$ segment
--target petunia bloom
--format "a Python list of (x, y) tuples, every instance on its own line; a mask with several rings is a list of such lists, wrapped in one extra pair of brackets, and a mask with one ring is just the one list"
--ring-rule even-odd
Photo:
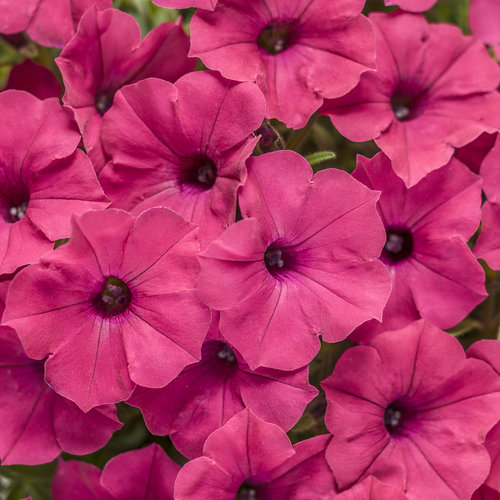
[(94, 465), (82, 462), (72, 461), (65, 462), (61, 460), (58, 465), (52, 486), (53, 500), (126, 500), (151, 499), (174, 500), (173, 492), (174, 482), (180, 467), (170, 459), (159, 445), (152, 444), (141, 449), (129, 451), (113, 457), (105, 466), (102, 472)]
[(441, 328), (450, 328), (459, 322), (479, 303), (487, 297), (484, 272), (466, 243), (480, 224), (481, 179), (457, 160), (453, 159), (445, 166), (431, 173), (413, 187), (407, 188), (402, 180), (393, 173), (390, 160), (382, 152), (371, 159), (358, 156), (358, 165), (352, 176), (372, 189), (381, 191), (378, 209), (386, 231), (386, 241), (381, 257), (391, 273), (392, 281), (392, 292), (385, 310), (382, 325), (362, 325), (360, 329), (372, 336), (375, 328), (384, 330), (402, 327), (419, 318), (424, 318)]
[(308, 500), (330, 500), (335, 491), (332, 474), (325, 460), (325, 448), (331, 436), (324, 435), (303, 441), (292, 446), (283, 430), (273, 424), (265, 422), (256, 417), (251, 410), (246, 409), (233, 417), (223, 426), (208, 437), (203, 450), (203, 456), (188, 462), (180, 471), (176, 479), (174, 490), (176, 500), (199, 500), (201, 490), (204, 497), (220, 500), (232, 500), (236, 498), (271, 500), (294, 498)]
[(98, 182), (90, 161), (83, 152), (76, 148), (81, 140), (76, 125), (66, 109), (62, 108), (57, 99), (40, 100), (24, 91), (9, 90), (0, 93), (0, 112), (2, 116), (0, 129), (0, 274), (11, 273), (21, 266), (38, 261), (39, 256), (53, 248), (54, 240), (69, 237), (71, 216), (92, 209), (106, 208), (109, 203)]
[(204, 443), (209, 435), (246, 407), (251, 408), (259, 418), (288, 430), (298, 421), (306, 406), (317, 393), (316, 389), (308, 384), (308, 367), (291, 372), (286, 372), (262, 368), (252, 371), (242, 359), (240, 354), (224, 341), (218, 329), (219, 316), (214, 311), (211, 328), (202, 349), (202, 359), (197, 363), (186, 367), (181, 374), (165, 387), (160, 389), (137, 388), (127, 403), (141, 408), (147, 426), (153, 434), (162, 435), (168, 434), (177, 449), (185, 456), (193, 458), (201, 455)]
[(94, 5), (101, 9), (112, 8), (112, 0), (0, 0), (0, 10), (2, 14), (0, 21), (0, 33), (13, 34), (23, 31), (27, 32), (31, 39), (41, 45), (62, 48), (75, 32), (79, 22), (86, 9)]
[(484, 132), (493, 133), (500, 127), (500, 95), (496, 90), (500, 81), (500, 69), (479, 41), (469, 36), (464, 36), (456, 26), (445, 24), (428, 24), (423, 16), (409, 13), (395, 13), (391, 15), (374, 13), (369, 16), (375, 28), (377, 44), (377, 71), (363, 74), (359, 84), (352, 92), (338, 99), (326, 101), (320, 112), (329, 116), (342, 135), (353, 141), (365, 141), (371, 139), (391, 158), (394, 171), (410, 188), (433, 170), (447, 164), (455, 148), (464, 146)]
[(500, 419), (500, 377), (485, 362), (475, 359), (467, 359), (461, 345), (454, 337), (421, 320), (399, 330), (385, 332), (376, 337), (370, 346), (358, 346), (347, 350), (338, 361), (331, 376), (322, 383), (327, 399), (326, 425), (333, 435), (326, 454), (339, 488), (344, 489), (370, 475), (403, 491), (410, 500), (437, 498), (441, 500), (469, 500), (472, 494), (485, 480), (490, 468), (490, 459), (483, 444), (485, 435)]
[[(45, 364), (46, 381), (60, 394), (72, 400), (85, 411), (102, 404), (117, 402), (128, 398), (137, 384), (149, 387), (162, 387), (172, 380), (185, 366), (200, 359), (200, 348), (210, 323), (210, 312), (196, 297), (195, 284), (199, 269), (195, 256), (199, 249), (195, 227), (167, 208), (157, 208), (146, 211), (137, 218), (121, 210), (91, 211), (73, 219), (73, 232), (69, 242), (43, 257), (40, 262), (24, 269), (13, 279), (9, 290), (3, 321), (17, 330), (27, 354), (34, 359), (48, 358)], [(31, 300), (25, 301), (26, 294), (30, 294)]]
[(372, 318), (380, 319), (390, 291), (390, 279), (384, 265), (377, 259), (385, 240), (385, 234), (375, 207), (379, 194), (368, 189), (345, 172), (335, 169), (322, 170), (314, 175), (306, 160), (293, 151), (279, 151), (250, 158), (247, 164), (249, 171), (248, 179), (240, 194), (239, 203), (244, 219), (233, 224), (198, 257), (202, 267), (198, 284), (199, 295), (208, 306), (221, 311), (219, 328), (224, 338), (238, 350), (252, 369), (262, 366), (284, 370), (296, 369), (310, 362), (319, 347), (318, 333), (329, 343), (344, 339), (357, 325)]
[(500, 5), (498, 1), (494, 0), (471, 0), (469, 10), (469, 23), (471, 32), (485, 44), (493, 46), (496, 57), (500, 59)]
[(34, 360), (27, 357), (14, 331), (8, 327), (0, 327), (0, 373), (2, 390), (0, 394), (0, 459), (2, 465), (19, 464), (33, 465), (52, 461), (61, 451), (79, 455), (94, 452), (105, 445), (115, 430), (121, 427), (116, 415), (115, 406), (104, 406), (95, 408), (87, 413), (82, 412), (74, 403), (58, 395), (44, 380), (43, 361)]
[(200, 71), (183, 76), (174, 85), (157, 79), (149, 79), (127, 87), (116, 94), (114, 107), (105, 115), (102, 126), (102, 138), (106, 153), (113, 159), (113, 164), (108, 164), (101, 173), (100, 180), (114, 207), (126, 209), (135, 214), (154, 206), (167, 206), (200, 227), (199, 237), (202, 249), (236, 219), (236, 192), (246, 179), (245, 161), (251, 153), (257, 141), (252, 131), (259, 127), (264, 116), (265, 103), (261, 92), (255, 84), (230, 82), (214, 72)]
[(383, 483), (373, 476), (370, 476), (348, 489), (341, 492), (335, 497), (335, 500), (408, 500), (408, 497), (396, 488), (390, 485)]
[(73, 109), (82, 134), (85, 147), (98, 172), (107, 163), (100, 141), (100, 130), (102, 117), (112, 106), (115, 92), (123, 86), (150, 77), (154, 77), (174, 81), (194, 68), (195, 60), (186, 58), (190, 43), (181, 26), (171, 23), (164, 23), (155, 28), (141, 41), (141, 33), (139, 25), (131, 15), (115, 9), (100, 10), (94, 6), (83, 15), (77, 32), (64, 48), (56, 62), (61, 72), (65, 86), (64, 103)]
[(239, 81), (256, 81), (266, 97), (268, 118), (277, 118), (290, 127), (299, 128), (305, 125), (311, 115), (322, 103), (323, 97), (335, 98), (344, 95), (358, 83), (361, 74), (374, 68), (374, 44), (373, 31), (367, 19), (361, 14), (365, 1), (333, 2), (329, 0), (299, 0), (292, 2), (281, 0), (270, 2), (263, 0), (227, 0), (218, 4), (214, 12), (198, 10), (191, 21), (191, 46), (190, 55), (200, 57), (207, 67), (220, 71), (225, 77)]

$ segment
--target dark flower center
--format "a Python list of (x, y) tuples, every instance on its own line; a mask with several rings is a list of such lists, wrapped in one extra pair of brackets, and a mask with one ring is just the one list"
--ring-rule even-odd
[(416, 415), (414, 411), (407, 409), (401, 401), (397, 400), (389, 405), (385, 410), (384, 417), (384, 426), (391, 436), (404, 435), (405, 428), (413, 422), (415, 422)]
[(413, 250), (413, 238), (410, 231), (403, 229), (394, 229), (390, 228), (386, 230), (387, 238), (382, 254), (383, 259), (389, 263), (399, 262), (408, 258), (411, 254)]
[(265, 264), (267, 269), (271, 272), (275, 272), (284, 267), (285, 263), (283, 260), (283, 251), (277, 248), (269, 247), (266, 251), (264, 257)]
[(262, 29), (258, 36), (257, 41), (258, 46), (260, 47), (270, 54), (274, 55), (282, 52), (288, 48), (291, 44), (291, 24), (288, 22), (283, 22), (277, 21), (269, 24)]
[(258, 500), (257, 493), (257, 489), (254, 487), (245, 483), (243, 483), (240, 487), (237, 493), (236, 499), (239, 500)]
[(100, 315), (107, 317), (111, 317), (119, 315), (125, 312), (128, 308), (130, 304), (132, 296), (130, 289), (122, 279), (112, 276), (107, 278), (101, 293), (94, 299), (94, 305)]
[(402, 121), (406, 121), (411, 119), (413, 99), (411, 97), (403, 95), (395, 94), (391, 100), (391, 106), (393, 110), (395, 116), (397, 120)]
[(112, 92), (98, 92), (95, 98), (95, 106), (99, 114), (102, 116), (110, 109), (113, 103), (114, 93)]
[(27, 210), (28, 206), (28, 201), (26, 201), (16, 206), (12, 206), (10, 207), (8, 216), (7, 221), (13, 223), (18, 221), (21, 220), (24, 216)]
[(17, 222), (23, 218), (28, 210), (29, 198), (29, 193), (26, 187), (21, 184), (12, 184), (6, 180), (5, 182), (3, 195), (1, 198), (0, 205), (1, 215), (3, 220), (8, 223), (13, 223)]
[(181, 188), (186, 185), (194, 187), (198, 190), (209, 190), (214, 184), (217, 177), (217, 168), (213, 160), (205, 155), (199, 155), (184, 159), (185, 164), (181, 169), (179, 175), (179, 181)]
[(227, 345), (223, 345), (223, 347), (218, 351), (217, 355), (219, 359), (224, 360), (229, 364), (231, 364), (235, 362), (236, 361), (236, 357), (232, 349)]

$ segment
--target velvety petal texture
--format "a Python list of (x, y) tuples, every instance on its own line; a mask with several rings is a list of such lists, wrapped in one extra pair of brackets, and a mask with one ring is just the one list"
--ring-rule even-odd
[(384, 0), (384, 4), (387, 6), (391, 6), (396, 5), (402, 9), (406, 11), (413, 12), (422, 12), (427, 10), (434, 6), (437, 0)]
[(149, 500), (173, 500), (173, 489), (175, 478), (180, 468), (177, 464), (170, 459), (159, 445), (152, 444), (144, 448), (123, 453), (112, 458), (105, 466), (102, 472), (95, 466), (82, 462), (71, 461), (65, 462), (60, 460), (52, 486), (53, 500), (119, 500), (136, 500), (140, 499)]
[(66, 45), (56, 61), (61, 71), (65, 86), (64, 103), (73, 109), (82, 135), (85, 147), (97, 171), (101, 170), (106, 161), (100, 138), (102, 116), (112, 107), (115, 92), (123, 86), (150, 77), (173, 81), (194, 68), (195, 61), (186, 57), (190, 42), (180, 26), (172, 23), (164, 23), (153, 29), (141, 42), (141, 33), (139, 25), (130, 14), (114, 9), (99, 10), (95, 5), (85, 13), (75, 35)]
[(441, 328), (450, 328), (456, 324), (487, 296), (484, 284), (484, 273), (467, 244), (480, 223), (481, 179), (457, 160), (453, 159), (445, 166), (431, 173), (416, 185), (408, 189), (392, 169), (390, 159), (381, 152), (371, 159), (358, 156), (358, 164), (353, 176), (371, 189), (381, 191), (378, 209), (386, 231), (386, 242), (381, 256), (391, 274), (393, 286), (381, 325), (369, 324), (360, 327), (366, 333), (372, 335), (375, 331), (402, 327), (419, 318), (424, 318)]
[(137, 214), (152, 206), (165, 206), (179, 213), (188, 220), (200, 226), (200, 241), (203, 249), (236, 219), (236, 193), (246, 180), (245, 160), (249, 157), (257, 141), (252, 131), (259, 127), (264, 117), (265, 101), (256, 84), (231, 82), (214, 72), (200, 71), (183, 76), (174, 85), (157, 79), (147, 79), (125, 88), (116, 94), (113, 108), (103, 117), (102, 138), (106, 153), (114, 160), (101, 172), (100, 181), (116, 207), (125, 209)]
[(396, 12), (392, 14), (373, 13), (369, 16), (375, 28), (377, 44), (377, 71), (363, 74), (359, 84), (354, 90), (342, 98), (326, 101), (320, 112), (330, 117), (335, 127), (348, 139), (358, 141), (373, 139), (390, 158), (395, 172), (410, 188), (430, 172), (446, 164), (452, 155), (455, 147), (461, 147), (475, 139), (483, 132), (495, 133), (500, 125), (500, 95), (496, 90), (500, 80), (500, 69), (479, 41), (469, 36), (464, 36), (457, 27), (447, 24), (428, 24), (422, 15)]
[(35, 63), (29, 59), (27, 59), (21, 63), (15, 66), (10, 71), (5, 90), (13, 89), (26, 91), (41, 99), (45, 99), (53, 97), (60, 97), (62, 90), (61, 85), (53, 73), (45, 67)]
[(265, 421), (278, 425), (285, 430), (289, 430), (298, 421), (306, 406), (318, 392), (308, 382), (308, 371), (307, 367), (290, 372), (262, 368), (252, 371), (242, 358), (240, 354), (224, 341), (218, 330), (219, 315), (214, 311), (211, 329), (202, 348), (202, 359), (198, 363), (188, 366), (172, 382), (162, 389), (137, 388), (127, 403), (141, 408), (147, 426), (153, 434), (162, 435), (168, 434), (175, 446), (183, 455), (192, 458), (202, 455), (203, 445), (209, 435), (223, 425), (232, 417), (246, 407), (251, 408), (258, 417)]
[(373, 31), (369, 22), (361, 13), (364, 4), (361, 0), (333, 2), (326, 0), (278, 0), (271, 2), (256, 0), (250, 3), (245, 0), (226, 0), (218, 5), (214, 12), (198, 10), (191, 21), (191, 46), (190, 55), (200, 57), (209, 68), (219, 70), (225, 77), (239, 81), (256, 81), (266, 97), (268, 118), (277, 118), (285, 123), (288, 127), (299, 128), (304, 126), (312, 114), (322, 103), (323, 97), (338, 97), (344, 95), (357, 84), (362, 73), (374, 68), (374, 42)]
[(26, 31), (30, 38), (41, 45), (62, 48), (74, 34), (81, 18), (86, 9), (93, 5), (101, 9), (112, 8), (112, 0), (0, 0), (0, 10), (2, 14), (0, 21), (0, 33), (11, 34)]
[[(73, 219), (73, 232), (69, 242), (43, 258), (40, 263), (26, 268), (15, 277), (10, 287), (3, 321), (17, 330), (27, 354), (36, 359), (48, 358), (45, 363), (46, 381), (59, 393), (75, 402), (85, 411), (101, 404), (121, 401), (129, 397), (136, 383), (148, 387), (162, 387), (172, 380), (185, 366), (200, 359), (200, 348), (210, 323), (210, 312), (196, 297), (195, 284), (199, 269), (195, 256), (199, 248), (195, 227), (167, 208), (157, 208), (146, 211), (137, 218), (121, 210), (91, 211)], [(24, 295), (35, 289), (39, 291), (30, 301), (23, 300)]]
[(69, 237), (71, 216), (92, 209), (106, 208), (109, 203), (98, 182), (91, 164), (86, 155), (77, 148), (80, 138), (76, 125), (67, 110), (61, 107), (57, 99), (40, 100), (24, 91), (9, 90), (0, 94), (0, 111), (2, 118), (0, 125), (0, 274), (11, 273), (20, 267), (37, 261), (40, 256), (52, 248), (55, 240)]
[(494, 0), (471, 0), (469, 10), (469, 23), (472, 33), (484, 43), (493, 46), (497, 59), (500, 55), (500, 6), (498, 2)]
[[(220, 329), (222, 334), (240, 353), (252, 369), (262, 366), (286, 370), (296, 369), (312, 360), (319, 346), (318, 333), (329, 343), (341, 340), (361, 323), (371, 318), (380, 319), (390, 290), (390, 278), (382, 263), (378, 259), (385, 237), (375, 206), (379, 194), (364, 187), (345, 172), (334, 169), (323, 170), (314, 175), (306, 160), (293, 151), (279, 151), (251, 158), (248, 162), (249, 176), (239, 198), (243, 220), (232, 225), (199, 256), (202, 268), (198, 285), (199, 295), (210, 308), (221, 310)], [(287, 182), (275, 182), (284, 178)]]
[(84, 413), (72, 402), (58, 395), (44, 382), (43, 362), (31, 359), (26, 356), (14, 331), (8, 327), (0, 327), (0, 371), (2, 390), (0, 394), (0, 416), (2, 423), (0, 430), (0, 460), (2, 465), (19, 464), (33, 465), (49, 462), (55, 458), (62, 450), (74, 454), (87, 454), (97, 450), (105, 445), (114, 431), (121, 427), (114, 406), (103, 406)]
[(408, 500), (408, 497), (400, 490), (390, 485), (383, 483), (373, 476), (368, 476), (367, 478), (353, 486), (353, 487), (343, 491), (334, 498), (337, 500)]
[(233, 417), (222, 427), (211, 435), (206, 441), (202, 456), (187, 463), (178, 474), (175, 484), (175, 500), (195, 500), (200, 498), (200, 490), (206, 496), (223, 500), (233, 500), (238, 493), (244, 498), (257, 498), (267, 500), (283, 498), (319, 499), (324, 500), (330, 499), (335, 490), (332, 475), (324, 457), (324, 451), (330, 436), (321, 436), (299, 443), (292, 447), (285, 433), (277, 426), (260, 420), (251, 410), (246, 409)]
[(477, 359), (467, 359), (458, 341), (450, 335), (421, 320), (401, 330), (386, 332), (378, 336), (370, 346), (359, 346), (347, 350), (338, 361), (331, 376), (323, 382), (328, 404), (325, 422), (334, 436), (327, 450), (327, 458), (340, 489), (349, 487), (371, 474), (380, 480), (402, 490), (410, 500), (437, 498), (441, 500), (469, 499), (473, 493), (485, 480), (490, 468), (490, 459), (483, 444), (486, 433), (498, 422), (500, 415), (500, 377), (488, 364)]

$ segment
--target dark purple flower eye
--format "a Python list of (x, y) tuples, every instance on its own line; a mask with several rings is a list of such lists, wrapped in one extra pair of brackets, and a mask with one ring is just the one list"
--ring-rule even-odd
[(290, 22), (273, 22), (264, 27), (259, 34), (257, 41), (258, 46), (260, 47), (270, 54), (274, 55), (282, 52), (287, 49), (292, 42), (291, 29), (293, 24)]

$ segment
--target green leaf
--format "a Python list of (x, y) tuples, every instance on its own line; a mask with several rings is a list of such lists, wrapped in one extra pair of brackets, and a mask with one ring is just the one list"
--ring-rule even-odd
[(320, 151), (322, 152), (317, 152), (306, 156), (306, 159), (312, 167), (313, 167), (325, 162), (336, 158), (336, 154), (330, 151)]

